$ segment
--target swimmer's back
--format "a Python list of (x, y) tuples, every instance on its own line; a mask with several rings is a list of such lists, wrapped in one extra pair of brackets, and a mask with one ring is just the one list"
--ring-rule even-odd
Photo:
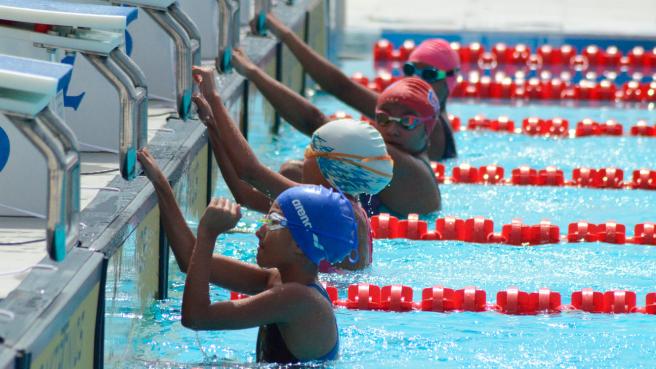
[[(337, 360), (339, 348), (339, 336), (335, 317), (331, 302), (325, 289), (316, 283), (305, 286), (294, 284), (294, 287), (303, 287), (312, 289), (312, 300), (307, 306), (303, 307), (307, 313), (302, 316), (301, 321), (291, 324), (278, 324), (274, 323), (261, 326), (258, 333), (256, 352), (256, 357), (258, 362), (278, 363), (282, 364), (318, 360)], [(308, 330), (326, 332), (321, 336), (324, 340), (313, 339), (308, 337)], [(306, 352), (302, 355), (295, 355), (288, 347), (306, 346)]]

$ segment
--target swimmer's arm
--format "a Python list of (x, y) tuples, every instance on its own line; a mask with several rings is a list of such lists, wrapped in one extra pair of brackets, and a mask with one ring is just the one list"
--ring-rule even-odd
[(201, 121), (208, 129), (208, 134), (211, 147), (224, 179), (235, 199), (238, 203), (251, 209), (266, 213), (270, 207), (272, 201), (266, 196), (241, 179), (231, 163), (227, 153), (221, 142), (215, 119), (210, 105), (206, 98), (200, 94), (194, 94), (192, 99), (197, 108), (198, 116)]
[[(274, 269), (262, 269), (252, 264), (246, 263), (220, 255), (212, 255), (207, 258), (212, 263), (206, 268), (210, 273), (208, 282), (238, 292), (250, 294), (258, 293), (269, 287), (270, 281), (279, 272)], [(184, 273), (188, 273), (195, 245), (198, 241), (189, 228), (178, 206), (171, 186), (166, 182), (165, 186), (155, 186), (158, 197), (158, 204), (160, 208), (162, 217), (162, 223), (170, 245), (180, 270)]]
[(239, 177), (251, 185), (271, 199), (275, 198), (285, 190), (298, 184), (292, 181), (263, 165), (258, 159), (230, 116), (219, 95), (216, 92), (209, 98), (216, 124), (217, 137), (221, 140), (219, 144), (225, 149), (234, 168)]
[(208, 132), (210, 139), (212, 149), (222, 175), (227, 185), (234, 197), (236, 202), (250, 209), (265, 213), (268, 211), (272, 203), (271, 199), (261, 192), (240, 178), (233, 165), (224, 146), (221, 141), (216, 128), (209, 128)]
[(326, 118), (322, 112), (308, 100), (280, 82), (270, 76), (264, 71), (250, 61), (244, 53), (240, 49), (235, 49), (233, 56), (234, 63), (239, 72), (256, 85), (258, 89), (280, 115), (284, 119), (301, 132), (310, 137), (314, 131), (326, 123)]
[(267, 23), (272, 32), (289, 48), (301, 64), (306, 72), (321, 86), (323, 90), (331, 94), (368, 117), (373, 118), (378, 94), (353, 81), (347, 76), (337, 67), (310, 47), (291, 30), (270, 13), (267, 17)]
[(279, 280), (279, 272), (275, 269), (262, 269), (256, 265), (245, 263), (235, 259), (219, 255), (212, 255), (217, 236), (210, 235), (205, 231), (201, 220), (195, 245), (189, 263), (185, 284), (182, 307), (184, 316), (185, 312), (195, 311), (197, 305), (202, 307), (205, 303), (209, 304), (209, 281), (219, 286), (237, 292), (249, 294), (257, 294), (271, 287), (272, 281)]
[(209, 289), (207, 295), (200, 296), (188, 305), (185, 311), (185, 302), (183, 296), (182, 325), (193, 330), (228, 330), (250, 328), (275, 323), (287, 323), (292, 321), (310, 308), (307, 287), (294, 283), (287, 283), (279, 285), (248, 298), (234, 301), (225, 301), (212, 304), (209, 299)]
[(423, 214), (439, 210), (441, 206), (441, 198), (439, 189), (435, 182), (433, 175), (422, 161), (408, 154), (403, 152), (391, 145), (387, 145), (388, 152), (392, 157), (394, 161), (394, 169), (392, 181), (388, 187), (381, 191), (379, 195), (384, 205), (395, 212), (406, 215), (410, 213), (416, 213)]

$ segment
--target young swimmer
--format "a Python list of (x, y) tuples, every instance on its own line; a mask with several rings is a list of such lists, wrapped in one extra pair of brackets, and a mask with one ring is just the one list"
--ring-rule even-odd
[[(213, 199), (199, 222), (198, 235), (188, 269), (182, 301), (182, 325), (195, 330), (229, 330), (259, 327), (256, 350), (257, 361), (283, 364), (322, 360), (336, 360), (339, 355), (339, 334), (332, 304), (327, 293), (317, 280), (319, 261), (339, 262), (357, 248), (357, 227), (351, 202), (338, 192), (319, 186), (304, 185), (289, 188), (278, 196), (267, 215), (268, 224), (263, 225), (257, 232), (258, 239), (257, 266), (212, 253), (218, 236), (235, 226), (241, 215), (239, 205), (224, 199)], [(253, 295), (247, 298), (235, 301), (211, 302), (209, 282), (230, 290)]]
[[(416, 77), (409, 77), (401, 80), (391, 86), (378, 97), (375, 114), (377, 122), (372, 123), (381, 133), (387, 145), (387, 150), (394, 160), (394, 174), (390, 186), (379, 193), (380, 202), (390, 211), (403, 216), (410, 213), (427, 213), (439, 210), (441, 203), (439, 190), (432, 171), (427, 153), (429, 138), (439, 114), (439, 103), (436, 95), (428, 83)], [(254, 83), (260, 91), (281, 115), (285, 119), (306, 135), (310, 135), (326, 123), (326, 117), (306, 99), (296, 93), (261, 70), (246, 57), (241, 50), (235, 49), (233, 55), (236, 69)], [(301, 170), (300, 165), (292, 163), (286, 165), (284, 174), (291, 178), (299, 178)], [(368, 211), (369, 215), (378, 213), (378, 201)], [(382, 103), (386, 106), (381, 109)]]
[[(360, 256), (356, 262), (346, 261), (337, 266), (344, 269), (360, 269), (370, 265), (372, 258), (372, 237), (366, 213), (357, 200), (359, 194), (376, 194), (391, 182), (393, 170), (393, 162), (386, 150), (386, 146), (380, 133), (368, 124), (348, 119), (329, 122), (313, 134), (311, 143), (306, 151), (306, 157), (302, 165), (302, 183), (319, 184), (337, 189), (345, 193), (352, 202), (359, 224), (360, 246), (358, 250)], [(300, 183), (290, 180), (261, 164), (226, 110), (214, 86), (213, 70), (206, 68), (194, 68), (195, 80), (199, 83), (202, 94), (194, 96), (201, 120), (207, 125), (215, 156), (228, 185), (237, 201), (254, 210), (266, 212), (270, 206), (272, 200), (281, 192)], [(321, 267), (321, 272), (334, 271), (325, 262)]]
[(446, 40), (437, 38), (438, 39), (429, 39), (423, 42), (413, 50), (403, 68), (405, 76), (418, 76), (431, 85), (437, 94), (440, 104), (439, 124), (441, 125), (443, 134), (432, 134), (428, 154), (432, 161), (453, 158), (457, 156), (453, 134), (446, 109), (446, 105), (449, 94), (456, 86), (458, 73), (460, 69), (460, 62), (458, 54), (454, 51)]
[[(447, 99), (449, 94), (455, 87), (460, 65), (459, 55), (450, 47), (448, 42), (442, 39), (430, 39), (422, 43), (410, 54), (408, 64), (404, 69), (405, 76), (418, 75), (431, 85), (438, 95), (442, 113), (439, 120), (437, 129), (432, 132), (430, 139), (429, 158), (435, 161), (456, 157), (455, 143), (446, 112)], [(326, 91), (370, 118), (374, 118), (377, 93), (353, 81), (328, 60), (313, 50), (290, 29), (272, 14), (268, 13), (266, 21), (268, 27), (275, 36), (289, 48), (303, 66), (304, 70)]]

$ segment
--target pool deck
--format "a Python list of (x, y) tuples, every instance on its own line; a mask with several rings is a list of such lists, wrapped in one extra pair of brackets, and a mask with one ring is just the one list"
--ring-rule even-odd
[(656, 0), (627, 0), (622, 2), (607, 0), (580, 0), (576, 1), (564, 0), (541, 1), (535, 0), (506, 0), (496, 1), (474, 0), (453, 1), (437, 0), (411, 0), (401, 1), (379, 0), (346, 1), (346, 28), (351, 32), (366, 32), (379, 33), (383, 30), (451, 31), (516, 32), (551, 33), (604, 36), (631, 36), (656, 37)]

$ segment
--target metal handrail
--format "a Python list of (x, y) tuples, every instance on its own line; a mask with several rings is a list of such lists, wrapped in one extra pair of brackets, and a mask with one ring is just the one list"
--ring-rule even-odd
[[(98, 31), (91, 27), (52, 26), (47, 38), (43, 38), (41, 33), (21, 28), (17, 29), (18, 33), (34, 33), (40, 41), (35, 41), (34, 46), (51, 50), (51, 56), (56, 49), (61, 49), (68, 53), (77, 52), (84, 56), (116, 87), (121, 98), (121, 111), (119, 129), (119, 142), (120, 170), (124, 179), (128, 180), (135, 179), (137, 172), (136, 151), (147, 144), (147, 127), (148, 123), (147, 106), (147, 92), (145, 76), (136, 63), (123, 53), (120, 48), (124, 44), (123, 33), (113, 29), (109, 31), (101, 27)], [(71, 40), (84, 40), (84, 43), (72, 43)], [(3, 27), (13, 27), (9, 24)], [(108, 76), (115, 73), (115, 76)]]
[(182, 10), (176, 1), (157, 5), (139, 0), (107, 0), (114, 4), (135, 6), (144, 10), (172, 39), (175, 45), (176, 65), (176, 97), (178, 114), (182, 120), (187, 120), (191, 114), (191, 99), (194, 88), (192, 73), (192, 65), (201, 66), (201, 38), (199, 30), (193, 22)]
[(56, 261), (62, 261), (65, 257), (67, 249), (72, 248), (78, 242), (79, 230), (80, 189), (79, 170), (79, 154), (76, 138), (57, 114), (47, 107), (34, 117), (27, 116), (10, 112), (4, 112), (4, 114), (46, 158), (48, 171), (47, 196), (47, 214), (46, 245), (49, 256)]
[[(87, 58), (98, 70), (118, 91), (121, 104), (121, 113), (119, 119), (120, 123), (119, 152), (120, 167), (122, 176), (128, 180), (135, 179), (137, 171), (137, 165), (136, 154), (138, 149), (142, 147), (141, 143), (145, 144), (147, 137), (147, 89), (145, 85), (141, 86), (136, 85), (139, 81), (135, 81), (131, 78), (139, 74), (134, 71), (126, 72), (122, 67), (126, 66), (125, 62), (130, 59), (119, 49), (115, 49), (108, 57), (97, 55), (86, 55)], [(145, 132), (145, 136), (139, 137)]]

